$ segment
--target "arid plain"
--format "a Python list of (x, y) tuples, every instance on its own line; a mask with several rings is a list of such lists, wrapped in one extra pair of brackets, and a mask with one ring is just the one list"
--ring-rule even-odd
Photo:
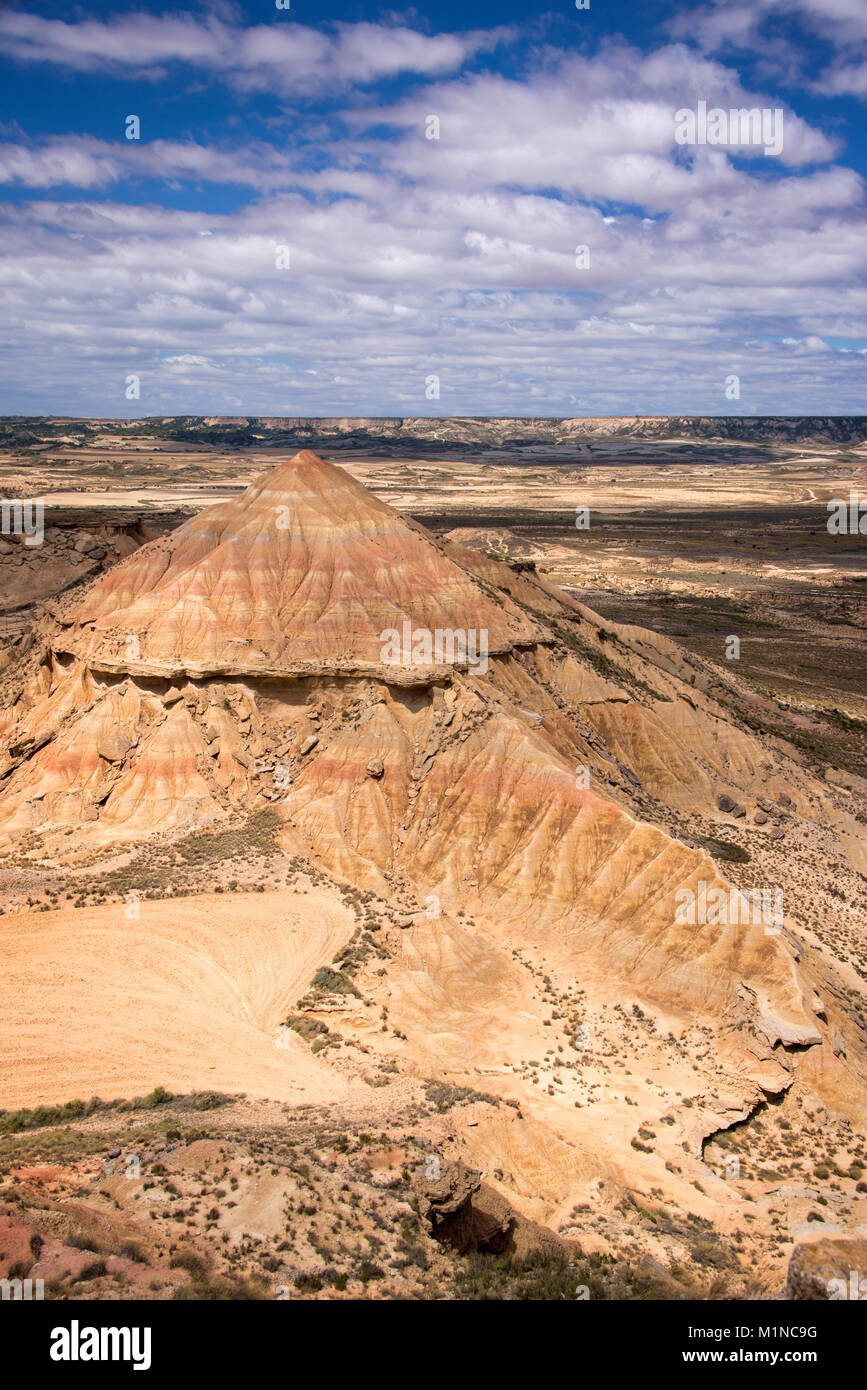
[[(0, 537), (2, 779), (0, 783), (0, 930), (7, 1044), (0, 1070), (3, 1267), (48, 1278), (57, 1297), (398, 1297), (573, 1296), (577, 1285), (600, 1297), (803, 1297), (867, 1254), (867, 953), (867, 535), (828, 532), (828, 502), (867, 492), (867, 432), (832, 422), (539, 422), (6, 421), (0, 434), (2, 495), (45, 501), (45, 538)], [(382, 665), (379, 634), (406, 621), (435, 629), (485, 629), (487, 662)], [(781, 920), (682, 922), (676, 904), (698, 888), (781, 893)]]

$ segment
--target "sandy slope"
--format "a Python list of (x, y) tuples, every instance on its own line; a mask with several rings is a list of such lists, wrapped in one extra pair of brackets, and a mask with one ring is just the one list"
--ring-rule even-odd
[(104, 1099), (145, 1093), (159, 1083), (177, 1092), (211, 1088), (286, 1100), (320, 1102), (342, 1097), (346, 1082), (311, 1056), (309, 1048), (290, 1034), (287, 1046), (276, 1046), (277, 1026), (308, 986), (315, 969), (330, 961), (352, 932), (355, 920), (336, 895), (317, 889), (308, 893), (222, 894), (168, 902), (141, 901), (139, 920), (127, 920), (123, 904), (9, 916), (0, 923), (0, 973), (2, 977), (4, 1046), (0, 1060), (0, 1107), (30, 1106), (98, 1095)]

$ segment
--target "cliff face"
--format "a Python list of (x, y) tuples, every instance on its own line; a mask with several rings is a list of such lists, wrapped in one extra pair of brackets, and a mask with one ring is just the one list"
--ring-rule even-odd
[(96, 420), (77, 421), (12, 419), (0, 420), (0, 437), (7, 445), (21, 447), (53, 438), (56, 432), (70, 430), (78, 437), (118, 430), (170, 440), (235, 446), (278, 445), (301, 450), (311, 445), (389, 450), (428, 448), (432, 453), (452, 447), (478, 451), (541, 447), (593, 446), (594, 441), (729, 441), (743, 444), (793, 446), (804, 444), (857, 444), (867, 439), (867, 416), (798, 417), (722, 415), (689, 417), (647, 416), (569, 418), (533, 417), (207, 417), (185, 416), (110, 421)]
[(761, 443), (857, 443), (867, 439), (867, 416), (783, 417), (720, 416), (710, 417), (659, 417), (655, 416), (563, 418), (381, 418), (335, 419), (251, 418), (249, 424), (255, 430), (316, 436), (322, 439), (352, 435), (366, 440), (452, 442), (499, 447), (518, 444), (558, 444), (603, 439), (694, 440), (711, 439)]

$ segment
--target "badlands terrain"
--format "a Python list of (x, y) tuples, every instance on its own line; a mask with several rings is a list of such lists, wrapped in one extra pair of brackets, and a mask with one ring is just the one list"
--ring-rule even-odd
[[(828, 534), (826, 502), (867, 488), (863, 421), (186, 421), (3, 421), (0, 448), (3, 495), (45, 501), (44, 542), (0, 537), (0, 949), (7, 1044), (0, 1066), (0, 1273), (43, 1278), (58, 1298), (547, 1298), (822, 1297), (837, 1272), (867, 1267), (867, 796), (864, 536)], [(743, 903), (739, 889), (783, 905), (771, 916), (682, 912), (684, 901)], [(470, 634), (466, 651), (421, 640), (436, 633)]]

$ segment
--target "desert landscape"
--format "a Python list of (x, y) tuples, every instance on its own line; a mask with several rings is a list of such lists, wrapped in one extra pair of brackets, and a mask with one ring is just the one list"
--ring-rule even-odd
[(0, 488), (41, 508), (40, 540), (5, 525), (0, 547), (0, 953), (7, 1043), (0, 1067), (0, 1275), (41, 1280), (53, 1299), (433, 1299), (825, 1300), (834, 1280), (867, 1266), (867, 606), (867, 532), (829, 530), (829, 503), (867, 492), (867, 429), (862, 418), (307, 419), (240, 417), (16, 418), (0, 420)]

